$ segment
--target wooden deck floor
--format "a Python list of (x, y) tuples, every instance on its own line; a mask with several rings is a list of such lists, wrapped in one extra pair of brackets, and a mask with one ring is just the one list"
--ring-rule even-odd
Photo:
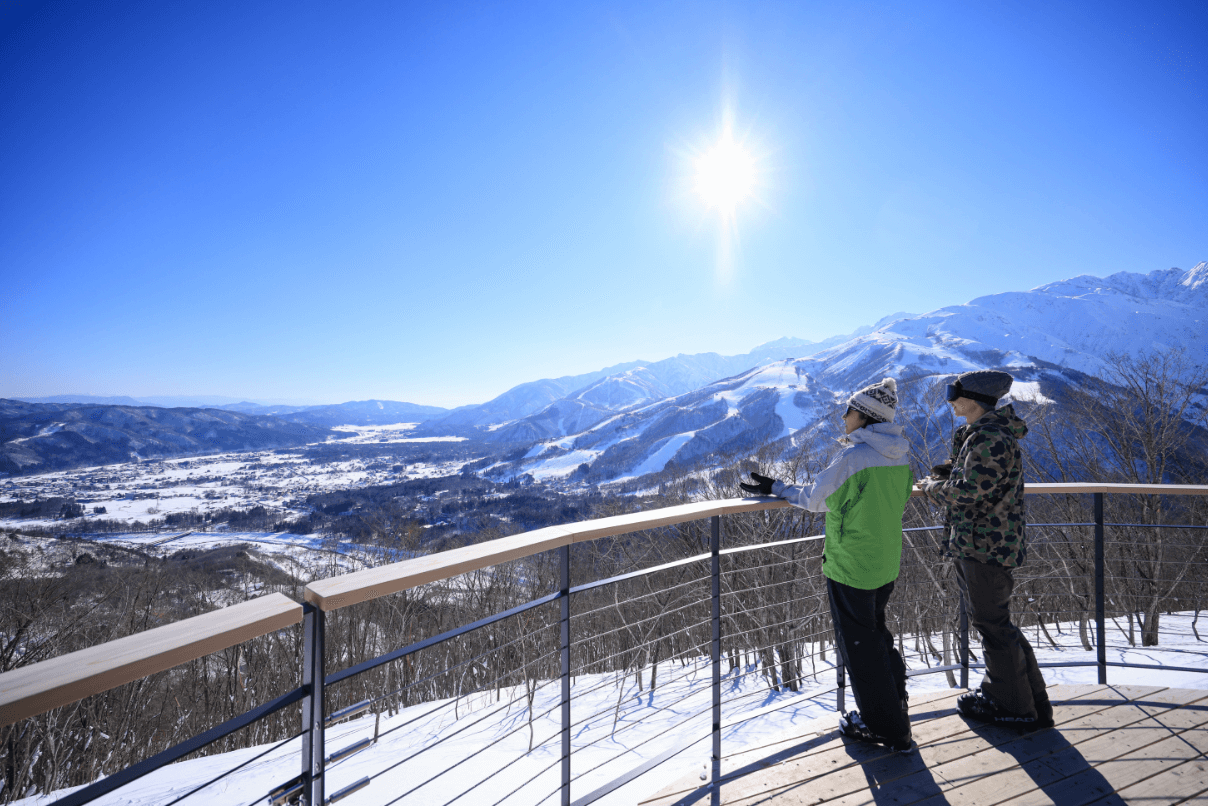
[[(766, 746), (745, 749), (724, 760), (721, 804), (783, 806), (792, 804), (970, 806), (1054, 804), (1065, 806), (1124, 804), (1174, 804), (1208, 799), (1208, 691), (1154, 687), (1085, 685), (1050, 687), (1057, 728), (1026, 733), (968, 722), (955, 712), (956, 690), (911, 700), (911, 721), (919, 752), (903, 756), (839, 737), (833, 718), (817, 722)], [(643, 806), (710, 804), (712, 792), (697, 779), (685, 778), (642, 802)]]

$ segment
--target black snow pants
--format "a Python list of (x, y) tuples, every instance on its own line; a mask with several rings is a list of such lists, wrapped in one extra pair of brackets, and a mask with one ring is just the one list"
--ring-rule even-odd
[(954, 558), (957, 579), (966, 602), (971, 623), (981, 635), (986, 669), (980, 689), (1005, 709), (1018, 716), (1051, 718), (1052, 711), (1045, 685), (1032, 648), (1023, 633), (1012, 623), (1010, 615), (1010, 599), (1013, 588), (1013, 575), (1011, 569), (988, 565), (963, 557)]
[(885, 622), (885, 608), (894, 587), (893, 581), (874, 590), (862, 590), (828, 579), (827, 588), (837, 646), (850, 682), (858, 710), (869, 729), (890, 740), (896, 740), (909, 735), (910, 727), (903, 705), (906, 698), (906, 672), (904, 663)]

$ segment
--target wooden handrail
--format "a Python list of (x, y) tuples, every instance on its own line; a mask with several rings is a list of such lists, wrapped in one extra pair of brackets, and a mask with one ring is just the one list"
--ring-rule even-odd
[(1029, 483), (1025, 485), (1025, 494), (1056, 494), (1101, 493), (1182, 495), (1208, 495), (1208, 485), (1142, 484), (1110, 483)]
[(0, 726), (4, 726), (179, 665), (301, 621), (303, 607), (279, 592), (135, 634), (0, 674)]
[[(765, 498), (745, 498), (707, 501), (645, 512), (585, 521), (561, 526), (549, 527), (435, 554), (359, 571), (310, 583), (305, 590), (305, 600), (326, 612), (501, 563), (521, 558), (566, 545), (602, 537), (612, 536), (719, 515), (779, 508), (790, 506), (785, 500)], [(1208, 495), (1208, 486), (1190, 485), (1084, 484), (1025, 484), (1025, 494), (1042, 494), (1110, 492), (1151, 494)], [(911, 496), (920, 498), (923, 494), (915, 487)]]
[(310, 583), (305, 590), (305, 600), (326, 612), (386, 595), (570, 544), (725, 514), (789, 507), (788, 502), (778, 499), (757, 498), (708, 501), (545, 528), (387, 565), (370, 568)]

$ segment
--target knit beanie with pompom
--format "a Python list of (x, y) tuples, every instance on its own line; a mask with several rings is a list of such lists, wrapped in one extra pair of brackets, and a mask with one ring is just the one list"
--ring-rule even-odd
[(892, 378), (885, 378), (881, 382), (870, 385), (858, 391), (848, 401), (848, 406), (854, 409), (875, 422), (893, 422), (895, 416), (898, 400), (896, 392), (896, 381)]

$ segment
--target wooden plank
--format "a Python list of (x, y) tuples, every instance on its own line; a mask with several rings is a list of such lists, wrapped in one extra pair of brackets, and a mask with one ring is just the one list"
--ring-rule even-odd
[[(1015, 741), (1022, 736), (1017, 729), (990, 725), (977, 725), (977, 731), (970, 729), (974, 724), (960, 718), (965, 731), (941, 743), (929, 744), (920, 744), (920, 752), (930, 768), (936, 768), (983, 751), (997, 748)], [(1078, 725), (1079, 721), (1108, 709), (1110, 705), (1097, 696), (1105, 691), (1107, 687), (1095, 685), (1083, 687), (1067, 692), (1067, 697), (1051, 689), (1050, 693), (1054, 706), (1054, 718), (1058, 729), (1065, 730), (1068, 725)]]
[[(984, 804), (1019, 798), (1019, 803), (1042, 802), (1067, 778), (1085, 771), (1088, 766), (1138, 751), (1170, 737), (1171, 731), (1143, 709), (1128, 701), (1122, 700), (1110, 709), (1087, 715), (1061, 726), (1059, 730), (1034, 733), (999, 748), (996, 754), (983, 753), (934, 768), (934, 772), (946, 782), (943, 788), (948, 801)], [(1131, 692), (1142, 696), (1152, 703), (1166, 698), (1175, 703), (1158, 715), (1172, 724), (1198, 725), (1208, 723), (1208, 710), (1177, 708), (1186, 691), (1153, 691), (1138, 687), (1128, 687)], [(945, 802), (942, 797), (919, 802), (931, 806)], [(1087, 793), (1097, 799), (1104, 794), (1101, 786)], [(1104, 701), (1100, 696), (1087, 699), (1091, 703)], [(1208, 696), (1208, 692), (1197, 692), (1200, 697)], [(1109, 691), (1109, 695), (1119, 695), (1119, 691)]]
[[(1200, 724), (1202, 715), (1208, 714), (1208, 709), (1203, 702), (1208, 692), (1186, 689), (1163, 689), (1158, 691), (1138, 686), (1111, 686), (1112, 692), (1126, 697), (1127, 701), (1113, 707), (1110, 713), (1091, 719), (1079, 720), (1059, 726), (1068, 741), (1078, 745), (1082, 752), (1095, 753), (1094, 746), (1083, 743), (1106, 731), (1165, 725), (1182, 730)], [(1091, 700), (1097, 702), (1104, 701), (1100, 696)], [(1115, 757), (1116, 753), (1105, 757)]]
[(1148, 806), (1158, 806), (1178, 804), (1194, 798), (1203, 799), (1208, 787), (1208, 761), (1201, 758), (1189, 761), (1166, 769), (1152, 777), (1120, 789), (1115, 793), (1090, 802), (1089, 806), (1107, 806), (1121, 802), (1144, 804)]
[[(1003, 745), (1025, 742), (1010, 748), (1026, 760), (1030, 771), (1046, 786), (1065, 777), (1058, 754), (1069, 750), (1071, 743), (1053, 730), (1024, 735), (1009, 729), (978, 725), (976, 735), (963, 720), (951, 714), (931, 718), (914, 730), (920, 744), (919, 763), (863, 745), (842, 745), (838, 735), (813, 745), (808, 752), (722, 784), (724, 804), (765, 803), (825, 803), (841, 806), (872, 803), (991, 803), (1012, 792), (1037, 790), (1036, 779), (1020, 768), (1018, 760), (1004, 751)], [(1170, 736), (1170, 730), (1208, 722), (1208, 708), (1179, 708), (1208, 696), (1208, 692), (1157, 687), (1080, 685), (1050, 688), (1060, 729), (1083, 735), (1081, 745), (1094, 757), (1101, 753), (1123, 753)], [(961, 786), (945, 776), (945, 760), (966, 760), (979, 746), (1000, 760), (998, 774), (978, 779), (979, 787)], [(698, 778), (678, 782), (644, 804), (671, 804), (702, 785)], [(945, 693), (931, 702), (930, 712), (943, 711), (958, 692)], [(1127, 743), (1114, 735), (1123, 727), (1130, 731)], [(748, 769), (759, 765), (751, 758)]]
[[(1086, 713), (1063, 723), (1058, 730), (1037, 732), (1020, 735), (1008, 742), (996, 745), (991, 752), (979, 751), (934, 767), (933, 771), (946, 781), (945, 789), (961, 789), (961, 798), (981, 803), (992, 793), (1002, 793), (1011, 786), (1023, 791), (1032, 786), (1032, 778), (1021, 769), (1021, 765), (1030, 765), (1040, 759), (1124, 726), (1149, 719), (1148, 715), (1137, 709), (1123, 706), (1128, 702), (1114, 692), (1107, 690), (1094, 697), (1082, 698), (1087, 708), (1094, 708), (1096, 704), (1116, 698), (1119, 705)], [(1040, 772), (1047, 779), (1057, 780), (1061, 776), (1053, 770)], [(1069, 703), (1055, 704), (1055, 711), (1068, 712)]]
[[(1016, 729), (987, 725), (979, 725), (977, 734), (970, 729), (970, 723), (955, 710), (955, 697), (936, 703), (951, 706), (951, 711), (933, 716), (921, 725), (916, 725), (913, 732), (919, 755), (929, 770), (955, 759), (963, 758), (981, 750), (991, 749), (1018, 740), (1021, 734)], [(1056, 720), (1066, 721), (1106, 709), (1107, 704), (1097, 703), (1081, 705), (1076, 700), (1072, 703), (1055, 700)], [(877, 781), (882, 787), (894, 780), (893, 776), (904, 771), (899, 764), (891, 763), (885, 765), (879, 757), (871, 765), (865, 764), (864, 776), (868, 780)], [(1076, 697), (1092, 697), (1103, 692), (1105, 687), (1094, 685), (1068, 691)], [(929, 775), (916, 780), (928, 795), (935, 790)], [(844, 798), (841, 802), (863, 802), (860, 792), (868, 788), (867, 783), (862, 787), (857, 787), (851, 794), (855, 797)], [(902, 786), (909, 788), (912, 784), (906, 781)], [(914, 771), (906, 771), (908, 776)]]
[(0, 676), (0, 727), (159, 672), (302, 621), (302, 605), (279, 593), (269, 595), (7, 672)]
[[(1022, 735), (1015, 729), (970, 723), (955, 714), (943, 719), (956, 726), (956, 730), (940, 741), (920, 741), (919, 754), (922, 766), (916, 769), (887, 759), (863, 765), (862, 778), (848, 781), (850, 791), (839, 797), (827, 797), (830, 793), (824, 792), (813, 802), (825, 802), (834, 806), (858, 806), (862, 804), (896, 804), (965, 802), (948, 800), (946, 794), (954, 785), (941, 773), (946, 767), (959, 766), (974, 754), (992, 750), (988, 757), (997, 759), (1002, 756), (1001, 748), (1019, 741)], [(1106, 691), (1106, 687), (1088, 686), (1073, 688), (1067, 692), (1083, 697), (1083, 703), (1054, 700), (1057, 721), (1083, 718), (1088, 713), (1098, 713), (1110, 707), (1094, 697)], [(1054, 732), (1041, 731), (1025, 735), (1030, 738)], [(1001, 766), (1009, 769), (1011, 763), (1004, 761)]]
[[(836, 716), (809, 722), (809, 728), (824, 727), (818, 737), (830, 733), (829, 742), (808, 742), (810, 749), (786, 759), (770, 751), (774, 748), (792, 748), (791, 742), (779, 742), (754, 748), (745, 748), (723, 760), (723, 781), (746, 767), (744, 780), (724, 783), (722, 791), (726, 803), (738, 803), (751, 798), (788, 797), (806, 780), (812, 783), (806, 789), (814, 799), (857, 794), (868, 789), (868, 778), (863, 770), (854, 778), (845, 772), (859, 765), (882, 765), (886, 769), (870, 773), (886, 778), (900, 766), (895, 755), (881, 749), (844, 743), (834, 728)], [(955, 699), (965, 690), (948, 690), (921, 695), (912, 701), (911, 710), (914, 736), (924, 762), (930, 765), (1019, 738), (1018, 730), (985, 726), (982, 737), (970, 732), (967, 723), (955, 712)], [(1050, 686), (1050, 695), (1057, 707), (1057, 720), (1071, 720), (1086, 713), (1100, 711), (1110, 706), (1107, 701), (1079, 707), (1076, 699), (1095, 697), (1109, 691), (1105, 685)], [(642, 803), (651, 805), (671, 803), (702, 785), (698, 776), (685, 776)], [(823, 775), (832, 776), (841, 773), (847, 776), (846, 780), (830, 783), (825, 793), (812, 785), (813, 779)], [(912, 781), (905, 780), (916, 770), (905, 768), (902, 786), (909, 789)], [(753, 758), (754, 753), (767, 748), (765, 759)], [(1122, 695), (1112, 693), (1113, 701), (1122, 701)], [(852, 752), (861, 754), (859, 763), (853, 759)], [(1146, 688), (1144, 692), (1157, 692), (1158, 688)], [(926, 793), (926, 780), (920, 779)]]
[[(751, 762), (754, 758), (774, 754), (805, 739), (825, 734), (833, 731), (840, 715), (836, 712), (829, 715), (812, 720), (804, 725), (785, 732), (772, 739), (760, 743), (741, 747), (723, 760), (723, 776), (727, 764), (739, 767)], [(910, 701), (912, 722), (923, 720), (917, 718), (920, 713), (928, 713), (937, 709), (942, 710), (954, 707), (955, 698), (965, 690), (959, 689), (920, 693)]]
[[(1173, 735), (1160, 728), (1143, 728), (1137, 731), (1118, 731), (1114, 734), (1100, 737), (1096, 742), (1109, 743), (1122, 750), (1118, 757), (1096, 764), (1089, 758), (1083, 764), (1093, 764), (1092, 768), (1070, 773), (1053, 783), (1004, 801), (1011, 806), (1047, 806), (1054, 803), (1063, 806), (1083, 806), (1120, 790), (1134, 786), (1169, 770), (1174, 770), (1189, 762), (1203, 759), (1203, 752), (1183, 734)], [(1201, 769), (1189, 768), (1182, 773), (1189, 776), (1188, 788), (1202, 789), (1208, 786), (1208, 780)], [(1151, 735), (1160, 735), (1165, 737), (1139, 746)], [(1186, 733), (1200, 733), (1200, 745), (1208, 735), (1208, 731), (1192, 731)]]
[[(807, 781), (811, 785), (810, 793), (817, 799), (820, 786), (829, 785), (829, 776), (842, 775), (863, 763), (887, 754), (884, 749), (867, 745), (854, 745), (850, 752), (831, 722), (828, 730), (816, 737), (817, 744), (807, 752), (778, 763), (762, 771), (727, 780), (723, 775), (722, 794), (725, 803), (740, 802), (747, 797), (764, 797), (789, 791)], [(687, 776), (641, 804), (657, 806), (674, 802), (684, 795), (705, 785), (697, 777)], [(741, 767), (736, 770), (730, 770), (730, 774), (740, 771)]]
[(837, 730), (832, 732), (833, 741), (822, 751), (803, 758), (797, 758), (771, 769), (759, 776), (751, 776), (724, 783), (722, 787), (723, 802), (729, 804), (771, 801), (793, 803), (804, 797), (805, 802), (820, 803), (858, 791), (867, 791), (869, 785), (866, 770), (889, 767), (898, 770), (898, 778), (922, 769), (924, 762), (915, 754), (905, 756), (889, 753), (883, 748), (843, 739)]
[[(1086, 803), (1155, 774), (1165, 767), (1186, 760), (1199, 757), (1203, 754), (1184, 738), (1184, 734), (1195, 733), (1194, 729), (1184, 729), (1176, 733), (1164, 727), (1137, 723), (1101, 736), (1040, 760), (1033, 769), (1047, 768), (1056, 774), (1055, 783), (1040, 790), (1035, 790), (1018, 799), (1020, 803), (1039, 803), (1054, 799), (1060, 803)], [(1208, 719), (1201, 715), (1201, 728)]]
[(1128, 698), (1130, 705), (1150, 714), (1163, 714), (1170, 713), (1172, 708), (1195, 704), (1200, 708), (1204, 707), (1202, 701), (1208, 696), (1208, 692), (1198, 689), (1168, 688), (1156, 693), (1147, 693), (1139, 686), (1112, 686), (1112, 688)]
[[(744, 776), (761, 775), (759, 770), (782, 765), (788, 762), (799, 768), (815, 755), (839, 748), (843, 744), (835, 729), (840, 714), (836, 713), (814, 719), (769, 741), (743, 747), (722, 759), (722, 780), (726, 781), (738, 775)], [(701, 783), (698, 775), (688, 775), (670, 784), (639, 803), (652, 805), (671, 802), (700, 787)], [(951, 708), (956, 698), (964, 690), (947, 690), (936, 692), (925, 692), (911, 702), (912, 713), (918, 713), (920, 709)], [(884, 751), (868, 748), (878, 755), (887, 755)]]
[[(777, 802), (786, 797), (793, 803), (797, 792), (806, 792), (811, 803), (869, 791), (869, 780), (897, 780), (921, 771), (927, 762), (918, 754), (903, 756), (881, 748), (841, 738), (837, 730), (832, 728), (833, 741), (820, 751), (786, 761), (762, 773), (724, 784), (722, 790), (725, 803), (741, 803), (756, 799), (774, 797)], [(912, 724), (915, 741), (921, 745), (945, 742), (965, 731), (966, 726), (955, 710), (955, 697), (963, 692), (956, 691), (926, 704), (928, 714), (941, 714)]]
[[(758, 745), (744, 747), (733, 754), (722, 758), (721, 781), (726, 782), (738, 779), (765, 780), (767, 775), (764, 771), (788, 763), (796, 767), (819, 754), (832, 752), (843, 744), (836, 730), (838, 713), (814, 719), (792, 731)], [(638, 802), (644, 805), (654, 806), (672, 802), (704, 785), (698, 775), (686, 775)]]
[[(803, 789), (814, 797), (804, 802), (823, 802), (837, 806), (855, 806), (859, 804), (907, 804), (919, 802), (945, 803), (944, 792), (953, 785), (937, 772), (948, 761), (962, 761), (971, 754), (1000, 747), (1018, 740), (1021, 734), (1014, 729), (978, 724), (976, 734), (967, 722), (955, 712), (928, 723), (925, 729), (915, 731), (921, 765), (903, 765), (899, 756), (887, 756), (862, 765), (859, 777), (850, 775), (841, 787), (830, 787), (819, 792), (811, 785)], [(1063, 694), (1092, 698), (1106, 691), (1106, 687), (1086, 686), (1053, 691), (1057, 720), (1070, 719), (1085, 711), (1098, 712), (1107, 709), (1109, 704), (1096, 700), (1088, 700), (1085, 705), (1070, 704), (1055, 699)]]
[[(752, 806), (756, 804), (774, 804), (780, 806), (791, 804), (844, 804), (849, 803), (908, 804), (928, 795), (939, 795), (941, 791), (938, 783), (926, 766), (926, 761), (916, 753), (908, 755), (895, 754), (878, 758), (875, 765), (867, 763), (851, 766), (833, 774), (811, 780), (806, 780), (772, 793), (732, 793), (729, 787), (722, 786), (723, 803), (729, 806)], [(848, 748), (857, 754), (864, 746), (853, 744)]]

